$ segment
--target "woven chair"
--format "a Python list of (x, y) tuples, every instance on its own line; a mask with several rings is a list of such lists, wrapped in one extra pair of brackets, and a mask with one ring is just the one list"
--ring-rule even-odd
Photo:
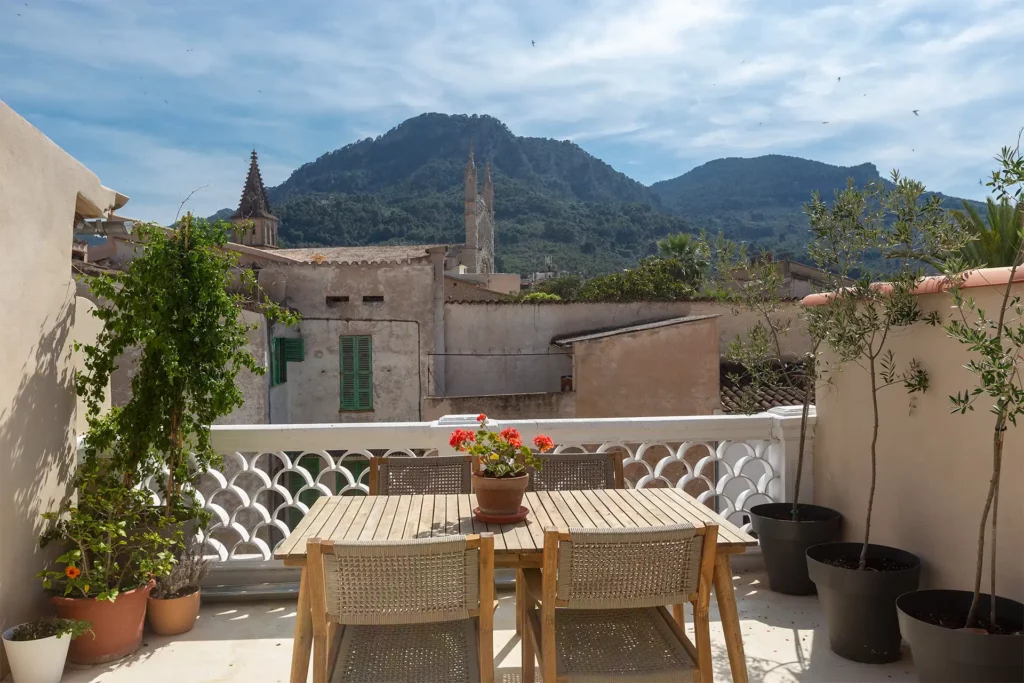
[(623, 468), (621, 455), (612, 452), (602, 453), (570, 453), (537, 454), (542, 466), (539, 471), (531, 470), (527, 491), (583, 490), (624, 488)]
[(311, 607), (313, 618), (313, 683), (395, 683), (416, 682), (493, 683), (494, 540), (491, 534), (396, 541), (333, 542), (310, 539), (307, 544)]
[(471, 494), (471, 486), (473, 455), (453, 455), (449, 456), (395, 457), (370, 457), (369, 491), (370, 495), (398, 495), (419, 494), (423, 495), (462, 494)]
[[(716, 525), (696, 529), (688, 525), (643, 529), (600, 529), (544, 530), (543, 571), (524, 570), (526, 599), (523, 606), (522, 682), (533, 683), (536, 654), (544, 682), (593, 683), (611, 681), (711, 683), (712, 669), (708, 612), (717, 538)], [(692, 643), (664, 605), (679, 605), (685, 602), (693, 604), (696, 644)]]

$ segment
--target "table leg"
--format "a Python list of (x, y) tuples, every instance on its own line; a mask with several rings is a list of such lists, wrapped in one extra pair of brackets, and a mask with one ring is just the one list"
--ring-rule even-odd
[(744, 652), (730, 564), (729, 555), (717, 554), (714, 567), (713, 582), (721, 621), (724, 633), (731, 672), (734, 683), (748, 683), (748, 678)]
[(526, 596), (524, 584), (525, 582), (521, 568), (517, 569), (515, 582), (516, 594), (515, 600), (516, 608), (516, 623), (515, 621), (516, 634), (523, 634), (523, 617), (525, 608)]
[(306, 683), (307, 679), (312, 647), (312, 618), (307, 568), (302, 566), (300, 581), (297, 610), (293, 640), (293, 649), (291, 665), (290, 683)]

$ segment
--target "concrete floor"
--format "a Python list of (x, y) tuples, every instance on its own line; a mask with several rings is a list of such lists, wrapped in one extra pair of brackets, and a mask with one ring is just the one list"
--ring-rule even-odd
[[(294, 601), (270, 601), (209, 604), (204, 606), (194, 631), (174, 638), (147, 635), (139, 654), (106, 666), (66, 670), (64, 683), (182, 683), (266, 683), (287, 682), (295, 611)], [(774, 683), (792, 682), (809, 683), (916, 681), (909, 653), (898, 663), (881, 666), (863, 665), (843, 660), (830, 652), (817, 597), (784, 596), (766, 591), (763, 572), (755, 571), (736, 573), (735, 582), (750, 680)], [(496, 616), (495, 631), (496, 682), (516, 683), (520, 682), (520, 647), (514, 631), (514, 594), (499, 593), (500, 606)], [(713, 608), (711, 622), (716, 681), (732, 681), (717, 614)]]

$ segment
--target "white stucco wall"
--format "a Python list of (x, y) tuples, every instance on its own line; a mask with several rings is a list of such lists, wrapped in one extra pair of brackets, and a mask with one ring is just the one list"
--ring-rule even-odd
[[(0, 308), (7, 323), (0, 330), (0, 630), (47, 612), (46, 600), (36, 575), (54, 552), (38, 548), (38, 535), (44, 529), (40, 513), (56, 508), (68, 492), (76, 434), (76, 403), (72, 343), (76, 320), (75, 287), (71, 277), (70, 261), (75, 214), (95, 218), (127, 200), (101, 185), (98, 178), (0, 101), (0, 242), (4, 250), (4, 267), (0, 274)], [(0, 678), (7, 672), (6, 656), (0, 651)]]
[[(572, 361), (566, 352), (550, 345), (552, 337), (604, 328), (688, 315), (718, 314), (720, 352), (724, 352), (728, 344), (757, 320), (757, 315), (746, 311), (737, 313), (718, 302), (691, 302), (536, 304), (515, 304), (482, 302), (445, 304), (446, 396), (457, 396), (520, 393), (555, 392), (560, 390), (560, 376), (572, 374)], [(796, 355), (808, 349), (806, 334), (795, 326), (783, 343), (785, 354)], [(786, 307), (794, 319), (800, 307), (794, 302)]]

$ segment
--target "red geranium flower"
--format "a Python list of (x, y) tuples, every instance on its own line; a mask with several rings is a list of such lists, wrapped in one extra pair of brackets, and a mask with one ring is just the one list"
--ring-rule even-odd
[(477, 421), (482, 423), (486, 421), (488, 419), (487, 418), (486, 414), (482, 413), (477, 416)]
[(464, 450), (466, 443), (475, 441), (475, 435), (473, 431), (462, 429), (456, 429), (452, 434), (449, 443), (451, 447), (460, 451)]
[(500, 432), (499, 436), (505, 441), (515, 448), (519, 448), (522, 447), (522, 438), (518, 431), (512, 427), (508, 427)]
[(542, 453), (552, 449), (554, 446), (553, 440), (549, 437), (541, 434), (535, 437), (533, 441), (534, 444)]

